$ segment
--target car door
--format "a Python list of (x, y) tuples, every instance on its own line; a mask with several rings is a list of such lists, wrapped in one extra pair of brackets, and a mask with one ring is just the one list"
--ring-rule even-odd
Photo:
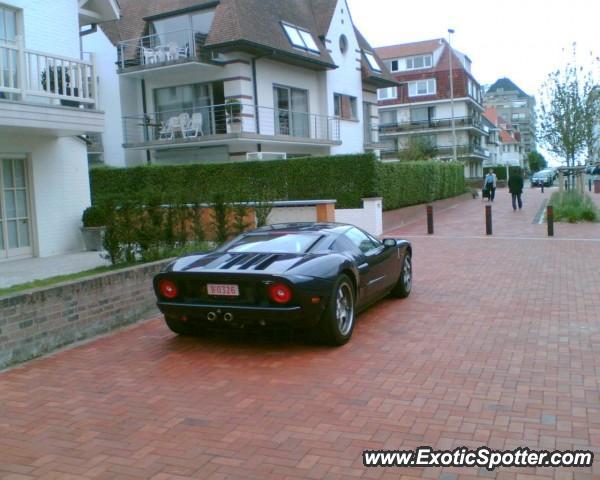
[(387, 261), (393, 253), (391, 249), (386, 249), (381, 242), (358, 228), (352, 227), (344, 235), (352, 245), (355, 253), (356, 263), (360, 276), (360, 284), (361, 296), (365, 303), (374, 299), (384, 291), (390, 284), (390, 278), (387, 271)]

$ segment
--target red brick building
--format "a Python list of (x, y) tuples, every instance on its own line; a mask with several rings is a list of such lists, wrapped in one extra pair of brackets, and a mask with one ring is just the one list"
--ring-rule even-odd
[[(470, 177), (482, 176), (482, 164), (489, 156), (489, 152), (483, 146), (485, 133), (481, 117), (483, 111), (481, 87), (471, 72), (471, 59), (466, 55), (452, 48), (453, 103), (450, 85), (450, 48), (447, 41), (441, 38), (432, 40), (383, 47), (375, 49), (401, 86), (378, 90), (378, 101), (380, 117), (381, 139), (386, 145), (383, 156), (389, 158), (397, 157), (402, 150), (407, 148), (410, 141), (417, 139), (436, 147), (438, 158), (448, 160), (453, 159), (456, 142), (457, 159), (465, 163), (465, 176)], [(455, 142), (453, 132), (452, 118), (454, 118)]]

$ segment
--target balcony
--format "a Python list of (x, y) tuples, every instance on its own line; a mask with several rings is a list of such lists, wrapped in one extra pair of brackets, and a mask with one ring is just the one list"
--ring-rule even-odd
[[(460, 161), (468, 158), (485, 159), (490, 158), (490, 152), (478, 145), (469, 144), (463, 145), (465, 144), (456, 146), (457, 157)], [(444, 146), (439, 146), (435, 147), (437, 151), (436, 156), (437, 159), (447, 160), (452, 159), (454, 152), (453, 146), (449, 145)], [(408, 150), (408, 149), (401, 148), (397, 150), (388, 150), (380, 152), (383, 159), (391, 159), (398, 158), (402, 152)]]
[[(380, 125), (380, 131), (381, 135), (399, 134), (419, 131), (440, 130), (452, 130), (452, 118), (442, 118), (440, 119), (433, 119), (420, 121), (400, 122), (385, 124)], [(455, 129), (463, 129), (474, 128), (484, 132), (482, 123), (480, 119), (473, 117), (457, 117), (454, 119)]]
[(104, 127), (104, 114), (95, 110), (96, 102), (95, 64), (93, 56), (89, 61), (63, 57), (47, 53), (24, 49), (19, 45), (23, 42), (18, 41), (13, 45), (0, 45), (0, 127), (3, 131), (29, 129), (64, 136), (76, 135), (86, 132), (101, 132)]
[(152, 113), (145, 115), (133, 115), (123, 117), (124, 139), (124, 147), (130, 149), (149, 149), (156, 150), (174, 147), (181, 147), (199, 145), (253, 144), (257, 142), (272, 142), (277, 143), (318, 146), (340, 145), (340, 122), (338, 118), (247, 104), (228, 104)]
[(200, 66), (218, 66), (213, 60), (213, 54), (203, 49), (207, 37), (206, 33), (190, 29), (180, 30), (145, 36), (119, 42), (118, 47), (118, 74), (143, 78), (149, 71), (156, 71), (171, 66), (183, 67), (188, 69)]

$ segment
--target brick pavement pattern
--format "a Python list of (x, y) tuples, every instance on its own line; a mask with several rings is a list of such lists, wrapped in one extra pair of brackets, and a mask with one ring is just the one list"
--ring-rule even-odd
[(425, 221), (408, 224), (396, 232), (413, 240), (416, 272), (413, 295), (404, 301), (384, 300), (360, 316), (352, 341), (343, 348), (333, 349), (307, 344), (304, 339), (287, 336), (235, 335), (216, 334), (197, 339), (179, 338), (170, 333), (159, 318), (87, 344), (0, 373), (0, 479), (260, 479), (437, 478), (447, 480), (481, 478), (525, 480), (538, 478), (577, 479), (600, 478), (600, 463), (589, 469), (502, 469), (492, 472), (470, 468), (424, 469), (364, 469), (361, 454), (364, 449), (410, 449), (426, 444), (442, 450), (460, 446), (510, 449), (522, 446), (538, 449), (593, 449), (598, 457), (600, 449), (600, 225), (557, 225), (557, 239), (544, 239), (545, 226), (531, 223), (544, 198), (537, 191), (527, 192), (525, 211), (513, 213), (506, 192), (499, 191), (494, 208), (498, 237), (484, 238), (482, 200), (469, 200), (436, 215), (438, 237), (423, 236)]

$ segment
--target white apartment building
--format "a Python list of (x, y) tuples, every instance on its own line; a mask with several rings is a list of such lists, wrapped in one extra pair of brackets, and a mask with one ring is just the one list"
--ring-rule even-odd
[(82, 242), (79, 227), (83, 210), (90, 204), (86, 143), (80, 136), (89, 133), (101, 133), (104, 128), (104, 113), (97, 109), (96, 82), (96, 69), (94, 59), (83, 55), (80, 46), (80, 26), (118, 18), (118, 7), (114, 0), (0, 0), (0, 260), (31, 256), (46, 256), (81, 250)]
[[(353, 24), (346, 0), (177, 0), (169, 2), (158, 0), (120, 0), (122, 15), (120, 20), (103, 25), (97, 33), (84, 38), (85, 49), (95, 51), (102, 60), (101, 103), (116, 121), (114, 111), (119, 111), (121, 131), (109, 126), (103, 140), (105, 164), (118, 166), (153, 164), (198, 163), (222, 162), (364, 152), (378, 149), (377, 89), (397, 84), (368, 43)], [(116, 151), (121, 143), (125, 154)], [(103, 92), (111, 92), (105, 99)]]

